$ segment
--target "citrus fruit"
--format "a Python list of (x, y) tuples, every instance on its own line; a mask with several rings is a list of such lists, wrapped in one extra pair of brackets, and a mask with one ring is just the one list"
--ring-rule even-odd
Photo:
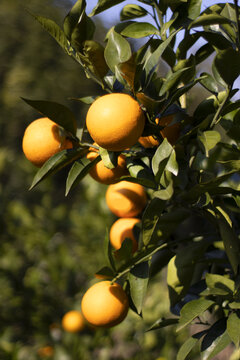
[[(179, 137), (180, 133), (180, 125), (179, 123), (175, 123), (171, 125), (170, 125), (174, 118), (174, 114), (170, 114), (172, 115), (165, 116), (161, 118), (156, 118), (156, 124), (160, 125), (160, 126), (164, 127), (160, 132), (160, 133), (163, 138), (167, 138), (168, 142), (172, 145), (174, 145)], [(159, 145), (159, 141), (153, 136), (149, 135), (151, 136), (141, 137), (138, 140), (139, 143), (146, 148), (154, 147)]]
[(121, 286), (117, 283), (111, 284), (111, 281), (102, 281), (93, 285), (87, 290), (82, 299), (81, 307), (83, 315), (88, 322), (92, 325), (96, 327), (111, 327), (116, 325), (123, 321), (127, 314), (129, 306), (128, 298), (125, 292)]
[(81, 313), (82, 312), (80, 312), (76, 310), (71, 310), (64, 315), (62, 319), (62, 326), (64, 330), (68, 332), (75, 333), (81, 331), (85, 326), (85, 321)]
[(72, 143), (67, 137), (66, 131), (53, 121), (46, 117), (43, 117), (36, 120), (29, 124), (25, 131), (23, 138), (22, 145), (23, 151), (27, 159), (35, 165), (35, 166), (40, 167), (52, 156), (57, 153), (65, 149), (68, 149), (73, 147)]
[(146, 193), (144, 187), (139, 184), (133, 183), (126, 181), (121, 181), (117, 183), (109, 186), (106, 193), (106, 201), (109, 208), (116, 216), (126, 218), (130, 217), (134, 217), (141, 213), (145, 206), (147, 202), (147, 198)]
[[(128, 172), (126, 166), (125, 158), (123, 155), (119, 155), (121, 156), (118, 156), (118, 163), (116, 167), (112, 169), (107, 168), (104, 164), (102, 160), (101, 160), (90, 169), (89, 173), (92, 178), (98, 182), (107, 185), (115, 183), (120, 177), (128, 174)], [(86, 157), (90, 160), (93, 161), (98, 155), (97, 149), (89, 152)]]
[(113, 93), (104, 95), (95, 100), (87, 112), (86, 123), (87, 128), (93, 140), (100, 146), (111, 151), (120, 151), (129, 148), (137, 142), (143, 131), (145, 123), (145, 116), (137, 101), (127, 94), (119, 93)]
[(110, 230), (109, 237), (110, 235), (110, 241), (113, 247), (117, 250), (120, 248), (125, 238), (130, 238), (132, 241), (132, 251), (133, 253), (137, 250), (138, 246), (138, 244), (133, 232), (133, 230), (134, 226), (141, 221), (137, 218), (121, 218), (117, 220), (116, 220), (112, 226)]

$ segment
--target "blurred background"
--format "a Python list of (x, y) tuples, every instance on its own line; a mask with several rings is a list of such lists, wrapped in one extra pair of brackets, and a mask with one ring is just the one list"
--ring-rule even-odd
[[(26, 160), (22, 152), (21, 145), (24, 130), (29, 123), (40, 116), (20, 98), (22, 97), (38, 100), (52, 100), (69, 106), (76, 115), (80, 127), (88, 109), (81, 103), (69, 99), (101, 93), (101, 89), (87, 79), (78, 65), (64, 53), (57, 44), (28, 13), (23, 5), (15, 0), (1, 0), (0, 5), (0, 20), (1, 26), (0, 49), (1, 58), (0, 79), (1, 88), (0, 105), (1, 110), (0, 123), (1, 142), (0, 147), (0, 227), (0, 360), (33, 360), (43, 358), (49, 358), (59, 360), (88, 360), (133, 359), (175, 360), (177, 350), (189, 334), (177, 333), (171, 327), (153, 332), (145, 332), (156, 319), (169, 315), (169, 305), (166, 285), (164, 275), (157, 275), (150, 284), (144, 307), (143, 320), (130, 311), (126, 321), (111, 330), (95, 330), (86, 328), (79, 334), (67, 334), (61, 327), (61, 318), (67, 311), (80, 308), (81, 297), (86, 290), (95, 280), (94, 275), (105, 263), (102, 249), (106, 228), (110, 226), (114, 220), (105, 203), (106, 186), (95, 183), (89, 176), (65, 198), (66, 169), (43, 182), (32, 191), (28, 191), (37, 169)], [(64, 17), (73, 4), (68, 0), (28, 0), (26, 6), (33, 13), (49, 17), (61, 25)], [(97, 27), (105, 32), (104, 24), (108, 26), (102, 17), (96, 17)], [(46, 347), (51, 347), (49, 352), (40, 351)], [(199, 358), (191, 354), (191, 360)]]

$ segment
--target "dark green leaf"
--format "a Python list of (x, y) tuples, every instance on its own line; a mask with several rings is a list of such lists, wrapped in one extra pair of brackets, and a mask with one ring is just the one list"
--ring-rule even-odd
[(121, 248), (115, 251), (114, 252), (114, 258), (115, 256), (117, 270), (119, 270), (131, 261), (133, 257), (133, 243), (131, 239), (126, 237), (122, 243), (121, 246)]
[(178, 319), (174, 318), (164, 319), (166, 318), (161, 318), (157, 320), (147, 331), (155, 330), (163, 328), (169, 326), (178, 324)]
[(240, 319), (237, 313), (231, 313), (228, 318), (227, 323), (227, 332), (231, 339), (234, 343), (237, 348), (239, 347), (240, 341)]
[(207, 157), (209, 157), (209, 151), (215, 147), (217, 143), (221, 141), (221, 136), (219, 132), (212, 130), (214, 131), (206, 131), (199, 134), (198, 139), (200, 140), (204, 147), (205, 151)]
[(71, 36), (75, 27), (76, 27), (79, 21), (81, 16), (85, 10), (86, 6), (86, 1), (84, 0), (77, 0), (72, 8), (65, 18), (63, 26), (64, 32), (69, 40), (71, 40)]
[(137, 179), (141, 181), (141, 184), (147, 187), (154, 189), (158, 188), (154, 178), (154, 177), (148, 166), (145, 165), (141, 160), (137, 160), (131, 157), (126, 159), (127, 168), (129, 172), (129, 173), (132, 177)]
[(152, 71), (159, 63), (159, 60), (164, 52), (176, 35), (178, 31), (175, 31), (169, 36), (167, 40), (163, 41), (157, 48), (147, 59), (145, 62), (144, 66), (144, 70), (146, 71), (147, 78)]
[(223, 215), (222, 212), (218, 211), (218, 224), (221, 237), (224, 244), (224, 247), (229, 260), (235, 274), (238, 272), (240, 263), (240, 246), (238, 237), (234, 230)]
[(85, 150), (81, 148), (77, 148), (77, 149), (64, 150), (56, 154), (46, 161), (36, 174), (34, 178), (31, 186), (30, 189), (34, 189), (33, 188), (47, 177), (55, 173), (61, 169), (75, 160), (83, 156), (85, 152)]
[(87, 175), (90, 170), (95, 164), (101, 160), (100, 156), (97, 157), (97, 158), (92, 161), (89, 160), (85, 158), (79, 160), (75, 162), (74, 163), (70, 171), (69, 172), (66, 183), (66, 189), (65, 196), (67, 196), (71, 188), (75, 186)]
[(53, 121), (55, 122), (74, 135), (76, 134), (77, 126), (77, 122), (75, 116), (72, 111), (63, 105), (55, 102), (50, 101), (32, 100), (22, 98), (25, 102), (34, 108), (44, 116), (48, 117), (49, 118)]
[(96, 6), (94, 8), (89, 16), (93, 16), (98, 14), (118, 4), (123, 2), (125, 0), (98, 0), (98, 2)]
[(115, 274), (116, 271), (116, 267), (114, 258), (112, 254), (112, 250), (109, 238), (109, 232), (107, 228), (104, 242), (104, 250), (105, 256), (108, 266), (112, 269)]
[(79, 22), (78, 22), (71, 35), (71, 44), (76, 51), (81, 52), (83, 51), (83, 43), (88, 40), (92, 40), (95, 30), (95, 25), (93, 21), (87, 16), (85, 12), (83, 12), (83, 13)]
[(220, 320), (214, 323), (206, 335), (203, 339), (201, 346), (202, 358), (204, 360), (209, 360), (211, 359), (224, 349), (225, 347), (231, 343), (231, 340), (226, 330), (226, 319), (220, 319)]
[(189, 24), (189, 29), (196, 27), (209, 25), (218, 24), (231, 24), (232, 22), (232, 21), (220, 15), (216, 14), (203, 14)]
[(82, 56), (82, 61), (83, 63), (90, 71), (93, 74), (98, 78), (102, 79), (107, 73), (108, 71), (108, 67), (105, 60), (104, 53), (104, 48), (102, 45), (95, 41), (91, 40), (87, 40), (83, 42), (82, 47), (83, 45), (82, 51), (84, 58)]
[(206, 44), (205, 44), (198, 49), (195, 54), (195, 60), (197, 66), (199, 64), (208, 58), (214, 51), (214, 49), (212, 45), (208, 43)]
[(52, 20), (44, 17), (38, 16), (31, 14), (42, 26), (58, 43), (64, 50), (66, 52), (69, 54), (69, 44), (67, 38), (64, 33), (62, 29)]
[[(167, 280), (169, 295), (170, 303), (172, 307), (181, 300), (186, 294), (191, 284), (194, 272), (195, 267), (199, 259), (206, 249), (207, 245), (205, 241), (200, 241), (198, 242), (194, 242), (178, 251), (176, 256), (175, 256), (169, 261), (168, 266)], [(169, 224), (168, 222), (168, 227), (173, 227), (175, 223)], [(167, 226), (167, 224), (164, 225)]]
[(121, 31), (121, 35), (132, 38), (140, 38), (157, 34), (160, 32), (151, 24), (146, 22), (134, 22), (126, 27)]
[[(213, 62), (213, 64), (217, 71), (224, 81), (226, 83), (230, 85), (232, 85), (235, 80), (239, 75), (240, 73), (239, 69), (240, 57), (240, 53), (232, 48), (229, 48), (225, 50), (219, 50)], [(229, 61), (231, 58), (231, 66), (229, 66)]]
[(190, 324), (193, 320), (199, 316), (200, 316), (214, 304), (214, 301), (203, 298), (198, 298), (200, 299), (193, 300), (185, 304), (181, 310), (180, 315), (179, 326), (177, 330), (178, 331), (182, 329), (186, 326)]
[(128, 276), (130, 287), (131, 298), (137, 310), (138, 314), (142, 314), (142, 309), (144, 298), (146, 294), (149, 277), (149, 267), (148, 262), (143, 262), (133, 267)]
[(154, 236), (157, 235), (156, 231), (156, 227), (159, 220), (159, 217), (164, 208), (165, 204), (165, 202), (156, 198), (154, 198), (154, 199), (150, 201), (143, 214), (142, 219), (142, 237), (144, 245), (146, 246), (150, 244), (155, 242), (154, 240), (158, 241), (158, 236), (155, 240)]
[(113, 268), (110, 268), (106, 266), (105, 266), (95, 273), (95, 277), (101, 279), (111, 279), (113, 278), (115, 274), (112, 269)]
[(126, 39), (112, 29), (110, 32), (107, 45), (105, 49), (105, 59), (109, 67), (112, 71), (114, 74), (115, 70), (115, 66), (117, 66), (121, 63), (125, 62), (129, 60), (131, 56), (131, 49), (130, 45)]
[(147, 15), (147, 11), (142, 7), (138, 5), (132, 4), (127, 4), (129, 5), (125, 5), (120, 14), (120, 19), (121, 21), (134, 19), (135, 18), (143, 17), (143, 16)]
[(167, 77), (163, 83), (162, 87), (161, 87), (159, 95), (162, 96), (167, 92), (173, 88), (176, 88), (178, 83), (182, 80), (182, 78), (184, 75), (184, 73), (189, 72), (190, 68), (188, 66), (187, 68), (179, 69), (178, 71), (174, 72), (168, 77)]

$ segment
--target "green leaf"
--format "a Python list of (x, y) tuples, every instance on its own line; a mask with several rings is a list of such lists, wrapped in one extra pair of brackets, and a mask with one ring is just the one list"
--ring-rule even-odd
[(75, 149), (64, 150), (56, 154), (46, 161), (36, 174), (31, 185), (30, 190), (32, 189), (47, 177), (55, 173), (75, 160), (83, 156), (85, 152), (85, 149), (79, 148)]
[(147, 166), (139, 159), (135, 159), (132, 157), (128, 158), (126, 158), (127, 170), (128, 168), (129, 173), (132, 177), (137, 179), (140, 180), (142, 185), (147, 187), (149, 188), (156, 189), (157, 187), (154, 177), (151, 171), (148, 166)]
[(177, 331), (181, 330), (188, 325), (196, 318), (200, 316), (214, 304), (214, 301), (203, 298), (198, 298), (200, 299), (192, 300), (185, 304), (181, 310), (180, 315), (179, 326), (177, 330)]
[(149, 267), (148, 262), (143, 262), (133, 267), (128, 276), (130, 287), (131, 298), (137, 310), (138, 314), (142, 314), (142, 309), (144, 298), (146, 294), (149, 277)]
[(197, 333), (192, 336), (186, 340), (180, 348), (177, 355), (177, 359), (175, 360), (185, 360), (188, 355), (194, 347), (196, 344), (200, 339), (206, 332), (207, 331), (203, 331), (198, 333)]
[(158, 319), (155, 323), (154, 321), (154, 324), (146, 331), (150, 331), (159, 329), (169, 326), (178, 324), (178, 319), (176, 318), (171, 318), (167, 319), (163, 318)]
[(31, 106), (39, 112), (44, 116), (50, 118), (51, 120), (55, 122), (74, 135), (76, 134), (77, 126), (77, 122), (75, 116), (72, 111), (63, 105), (55, 102), (50, 101), (32, 100), (22, 98), (25, 102)]
[(81, 159), (75, 162), (74, 163), (68, 174), (67, 180), (66, 183), (66, 187), (65, 196), (67, 196), (71, 188), (75, 186), (87, 175), (90, 170), (95, 164), (101, 160), (100, 156), (97, 157), (97, 158), (92, 161), (89, 160), (85, 158)]
[(71, 36), (75, 27), (76, 27), (79, 21), (81, 16), (85, 10), (86, 6), (86, 1), (84, 0), (77, 0), (76, 2), (70, 11), (65, 18), (63, 26), (64, 32), (69, 40), (71, 40)]
[(189, 72), (190, 68), (188, 66), (187, 68), (179, 69), (178, 71), (174, 72), (168, 77), (167, 77), (163, 83), (162, 87), (161, 87), (159, 95), (162, 96), (172, 88), (176, 88), (178, 83), (179, 83), (184, 75), (184, 73)]
[(104, 166), (108, 168), (108, 169), (112, 169), (116, 167), (118, 163), (118, 156), (116, 152), (106, 150), (106, 149), (99, 147), (99, 153), (104, 164)]
[(114, 255), (115, 257), (117, 270), (119, 270), (131, 261), (133, 257), (133, 250), (132, 252), (133, 247), (133, 243), (131, 239), (126, 237), (122, 243), (120, 249), (114, 251)]
[(105, 50), (103, 46), (97, 42), (92, 40), (87, 40), (83, 42), (82, 46), (82, 52), (84, 56), (84, 57), (81, 58), (84, 65), (87, 66), (91, 73), (95, 75), (96, 77), (101, 79), (106, 75), (108, 71), (108, 67), (104, 56), (104, 50)]
[(211, 359), (224, 349), (225, 347), (231, 343), (231, 340), (226, 330), (226, 319), (223, 319), (223, 318), (213, 324), (210, 329), (206, 335), (203, 339), (201, 346), (202, 358), (204, 360), (209, 360)]
[(71, 35), (71, 44), (74, 48), (76, 50), (79, 52), (83, 52), (83, 43), (88, 40), (92, 40), (95, 30), (95, 25), (93, 21), (87, 16), (85, 12), (81, 15), (80, 21), (78, 22)]
[(146, 60), (144, 65), (144, 69), (146, 73), (147, 77), (151, 74), (152, 70), (159, 64), (159, 60), (161, 57), (163, 53), (170, 44), (178, 32), (180, 30), (177, 30), (170, 35), (167, 40), (163, 41), (157, 48)]
[(160, 144), (155, 153), (152, 159), (152, 166), (153, 172), (155, 176), (158, 181), (160, 179), (164, 171), (168, 171), (172, 173), (173, 175), (177, 176), (178, 172), (178, 165), (176, 161), (176, 154), (174, 149), (170, 143), (168, 142), (166, 138), (164, 138), (163, 142)]
[(206, 131), (199, 134), (198, 139), (200, 140), (204, 147), (205, 151), (207, 157), (209, 157), (209, 151), (215, 147), (217, 143), (221, 141), (221, 136), (219, 132), (212, 130), (214, 131)]
[(138, 5), (132, 4), (127, 4), (129, 5), (125, 5), (120, 14), (120, 20), (122, 21), (126, 20), (130, 20), (136, 18), (142, 17), (147, 15), (147, 10), (142, 7)]
[(218, 86), (214, 78), (209, 74), (205, 72), (204, 71), (201, 75), (202, 79), (200, 80), (200, 84), (206, 89), (215, 95), (217, 95), (219, 91)]
[(89, 16), (93, 16), (98, 14), (118, 4), (123, 2), (125, 0), (98, 0), (98, 2), (97, 4), (89, 15)]
[(145, 246), (149, 245), (151, 243), (158, 241), (158, 237), (155, 238), (154, 236), (157, 235), (156, 231), (158, 220), (159, 222), (159, 217), (164, 208), (165, 204), (165, 202), (156, 198), (154, 198), (154, 199), (150, 201), (148, 205), (144, 211), (142, 218), (142, 239)]
[[(213, 65), (226, 84), (230, 85), (234, 84), (233, 83), (239, 75), (240, 71), (239, 70), (240, 57), (240, 53), (232, 48), (230, 48), (223, 50), (219, 50), (216, 55), (213, 62)], [(229, 62), (231, 58), (231, 66), (229, 66)]]
[(240, 341), (240, 318), (236, 312), (230, 314), (227, 320), (227, 332), (231, 339), (234, 343), (237, 348), (239, 347)]
[(115, 274), (112, 269), (113, 268), (110, 268), (106, 266), (105, 266), (95, 273), (95, 277), (97, 278), (104, 279), (112, 279), (115, 275)]
[(190, 24), (188, 28), (190, 29), (196, 27), (204, 26), (208, 25), (221, 24), (231, 24), (232, 22), (232, 21), (220, 15), (216, 14), (203, 14), (193, 21)]
[(104, 250), (105, 256), (107, 263), (108, 266), (112, 269), (115, 274), (116, 271), (116, 266), (114, 258), (112, 252), (111, 244), (109, 238), (109, 232), (107, 228), (104, 242)]
[(126, 27), (121, 31), (121, 35), (132, 38), (140, 38), (144, 37), (158, 34), (159, 32), (156, 27), (155, 28), (152, 24), (145, 22), (134, 22), (132, 23)]
[(200, 14), (201, 10), (202, 0), (192, 0), (188, 1), (188, 18), (193, 20), (197, 18)]
[[(200, 241), (198, 242), (194, 242), (178, 251), (178, 253), (169, 261), (167, 269), (167, 280), (169, 296), (171, 306), (173, 306), (181, 300), (186, 294), (191, 284), (194, 272), (195, 267), (199, 259), (204, 252), (207, 246), (206, 241)], [(175, 229), (174, 223), (169, 223), (164, 225)]]
[(105, 59), (109, 67), (112, 71), (114, 74), (115, 70), (115, 66), (117, 66), (121, 63), (125, 62), (129, 60), (131, 56), (131, 49), (130, 45), (126, 39), (112, 29), (110, 30), (109, 36), (107, 45), (105, 49)]
[(225, 277), (220, 275), (207, 273), (206, 276), (206, 282), (207, 286), (210, 290), (210, 294), (217, 295), (233, 295), (234, 287), (234, 281)]
[(61, 28), (52, 20), (44, 17), (38, 16), (35, 15), (30, 13), (42, 26), (57, 42), (63, 49), (67, 54), (71, 54), (69, 52), (69, 43), (66, 36)]
[(218, 212), (218, 220), (217, 218), (220, 235), (224, 244), (224, 247), (229, 260), (235, 274), (237, 274), (239, 269), (240, 261), (240, 246), (238, 237), (233, 228), (231, 227), (226, 219), (221, 212)]

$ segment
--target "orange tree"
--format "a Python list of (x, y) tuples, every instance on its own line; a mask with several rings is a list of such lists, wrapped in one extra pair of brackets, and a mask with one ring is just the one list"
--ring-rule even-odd
[[(90, 14), (86, 15), (86, 0), (78, 0), (65, 18), (62, 28), (50, 19), (32, 14), (35, 18), (70, 56), (84, 69), (86, 76), (96, 82), (107, 93), (127, 94), (137, 101), (145, 118), (145, 125), (141, 137), (150, 136), (157, 140), (156, 146), (144, 147), (140, 141), (115, 151), (106, 147), (95, 146), (85, 125), (76, 131), (74, 114), (63, 105), (47, 101), (23, 99), (30, 105), (65, 129), (74, 146), (59, 152), (46, 161), (36, 174), (31, 187), (33, 188), (48, 176), (72, 164), (66, 180), (66, 196), (100, 160), (108, 170), (117, 167), (119, 155), (125, 157), (128, 174), (117, 179), (140, 184), (145, 187), (148, 194), (148, 203), (141, 216), (141, 226), (135, 228), (138, 239), (138, 250), (132, 254), (131, 239), (126, 238), (122, 243), (121, 248), (114, 253), (107, 233), (105, 241), (107, 261), (97, 273), (98, 278), (110, 278), (112, 282), (120, 282), (127, 294), (131, 309), (141, 316), (148, 283), (156, 273), (167, 267), (167, 282), (169, 293), (171, 315), (166, 319), (156, 319), (150, 330), (172, 325), (179, 331), (193, 323), (198, 323), (197, 329), (179, 349), (177, 360), (185, 359), (197, 343), (204, 359), (211, 359), (232, 342), (238, 348), (240, 337), (240, 319), (239, 266), (240, 262), (239, 227), (239, 164), (240, 118), (239, 102), (236, 98), (240, 59), (240, 19), (238, 1), (232, 3), (216, 4), (202, 10), (202, 2), (198, 0), (139, 0), (139, 4), (123, 5), (119, 23), (108, 31), (104, 42), (100, 43), (94, 40), (95, 29), (94, 16), (124, 1), (118, 0), (100, 0)], [(205, 88), (204, 99), (199, 99), (195, 108), (191, 109), (191, 89), (196, 86)], [(211, 56), (212, 62), (211, 71), (198, 72), (199, 64)], [(85, 98), (75, 99), (91, 105), (97, 99), (93, 94), (86, 94)], [(97, 147), (98, 155), (93, 161), (86, 156), (92, 149), (91, 145)], [(164, 77), (159, 75), (159, 66), (164, 61), (168, 69)], [(172, 138), (167, 135), (171, 127), (179, 132)], [(134, 46), (134, 39), (143, 39), (140, 47)], [(148, 15), (152, 22), (135, 20)], [(122, 118), (127, 116), (128, 107), (122, 107)], [(117, 125), (121, 120), (121, 116), (111, 118)], [(102, 113), (95, 112), (96, 122), (101, 119)]]

